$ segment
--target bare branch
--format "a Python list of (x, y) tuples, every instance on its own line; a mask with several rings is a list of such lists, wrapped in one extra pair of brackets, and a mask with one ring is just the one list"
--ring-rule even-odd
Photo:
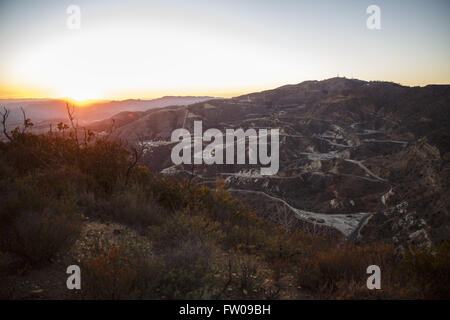
[(27, 129), (33, 126), (33, 124), (30, 119), (26, 117), (26, 115), (25, 111), (21, 106), (20, 110), (21, 109), (23, 117), (23, 128), (21, 132), (21, 133), (25, 133)]
[(5, 107), (3, 106), (4, 111), (2, 112), (0, 112), (0, 114), (2, 118), (2, 121), (1, 119), (3, 129), (3, 133), (8, 140), (11, 141), (12, 141), (12, 139), (10, 135), (8, 134), (7, 129), (7, 125), (6, 123), (9, 116), (10, 111)]
[(23, 107), (20, 107), (20, 108), (22, 112), (23, 118), (23, 120), (24, 124), (27, 118), (26, 117), (25, 109), (24, 111)]
[(66, 101), (66, 108), (68, 115), (68, 117), (71, 123), (73, 129), (74, 127), (75, 129), (74, 120), (74, 108), (73, 104), (71, 109), (69, 105)]
[(74, 118), (75, 108), (73, 104), (71, 109), (67, 101), (66, 104), (66, 106), (68, 117), (72, 127), (74, 135), (75, 141), (78, 147), (79, 147), (78, 134), (78, 121), (76, 125), (75, 124), (75, 116)]
[[(126, 184), (127, 186), (129, 179), (129, 177), (133, 169), (135, 168), (139, 161), (148, 149), (148, 147), (145, 143), (145, 138), (144, 140), (143, 136), (137, 135), (137, 142), (132, 146), (127, 148), (130, 149), (132, 155), (132, 159), (130, 164), (127, 169), (126, 174), (125, 186)], [(128, 141), (126, 144), (128, 145)]]

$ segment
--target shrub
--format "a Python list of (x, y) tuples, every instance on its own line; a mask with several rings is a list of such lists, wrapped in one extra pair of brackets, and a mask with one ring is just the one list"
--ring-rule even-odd
[(7, 251), (16, 253), (24, 258), (32, 265), (38, 265), (47, 262), (59, 252), (72, 244), (78, 235), (80, 230), (80, 222), (79, 217), (73, 214), (57, 214), (47, 211), (41, 214), (34, 212), (24, 212), (18, 216), (2, 236), (2, 248)]
[(291, 271), (293, 265), (295, 265), (299, 260), (302, 254), (302, 245), (301, 238), (296, 234), (291, 234), (278, 229), (278, 233), (267, 237), (266, 246), (264, 249), (264, 255), (266, 262), (270, 265), (274, 272), (273, 277), (275, 281), (279, 280), (283, 271)]
[(62, 169), (55, 170), (38, 170), (25, 176), (14, 177), (0, 180), (0, 185), (4, 186), (0, 192), (0, 198), (2, 205), (0, 208), (0, 229), (8, 228), (18, 216), (26, 212), (32, 212), (41, 213), (45, 211), (50, 212), (63, 212), (70, 214), (76, 212), (76, 203), (77, 190), (74, 186), (77, 177), (76, 173), (70, 173), (73, 171)]
[(123, 245), (106, 252), (99, 252), (96, 257), (84, 262), (81, 267), (83, 273), (82, 298), (93, 299), (135, 299), (140, 298), (153, 299), (158, 298), (175, 299), (208, 298), (213, 287), (213, 273), (210, 267), (210, 255), (213, 249), (209, 246), (196, 241), (187, 241), (174, 248), (168, 249), (157, 258), (150, 259), (141, 255), (139, 250), (130, 244), (125, 247)]
[(96, 257), (82, 263), (81, 267), (83, 280), (81, 291), (81, 297), (85, 299), (126, 299), (149, 298), (156, 298), (155, 283), (155, 271), (162, 270), (159, 268), (155, 268), (148, 258), (141, 255), (132, 248), (127, 248), (120, 246), (107, 251), (99, 252)]
[(162, 207), (175, 211), (183, 208), (186, 204), (185, 198), (187, 190), (183, 190), (182, 185), (177, 181), (173, 179), (164, 178), (160, 178), (152, 181), (151, 187), (152, 195), (158, 202)]
[(188, 240), (181, 243), (176, 247), (168, 248), (162, 254), (162, 265), (164, 271), (160, 273), (160, 277), (158, 280), (158, 290), (162, 298), (175, 299), (192, 299), (211, 298), (212, 292), (214, 288), (214, 273), (209, 261), (213, 250), (212, 246), (197, 240)]
[(216, 272), (220, 282), (216, 284), (218, 291), (215, 296), (215, 298), (234, 299), (257, 299), (266, 298), (270, 288), (267, 288), (268, 278), (267, 270), (263, 271), (264, 262), (261, 259), (254, 255), (250, 255), (237, 251), (230, 251), (225, 255), (224, 260), (217, 263)]
[(426, 248), (412, 248), (406, 254), (400, 265), (400, 269), (404, 278), (405, 283), (410, 283), (407, 287), (407, 293), (429, 299), (450, 299), (450, 241), (444, 241), (437, 247), (435, 253)]
[(394, 251), (392, 247), (387, 245), (374, 245), (363, 247), (351, 245), (347, 245), (342, 247), (335, 247), (323, 251), (319, 251), (313, 256), (300, 260), (297, 272), (297, 278), (301, 287), (306, 288), (327, 298), (342, 296), (343, 292), (348, 292), (348, 286), (365, 286), (367, 278), (366, 270), (369, 265), (378, 265), (383, 271), (383, 277), (384, 289), (388, 290), (390, 283), (390, 279), (387, 275), (393, 272), (392, 267), (395, 263)]
[(101, 140), (97, 140), (94, 144), (86, 146), (82, 151), (79, 162), (81, 171), (92, 177), (96, 184), (98, 186), (106, 193), (110, 193), (125, 183), (127, 170), (131, 165), (129, 156), (129, 152), (118, 143), (105, 141)]
[(237, 255), (234, 262), (236, 270), (237, 278), (237, 287), (239, 288), (240, 294), (243, 297), (249, 298), (256, 297), (261, 287), (261, 281), (258, 280), (259, 274), (259, 267), (261, 263), (255, 256), (243, 255)]
[(129, 190), (117, 192), (106, 198), (101, 196), (97, 196), (92, 193), (85, 193), (80, 195), (79, 204), (86, 214), (93, 217), (108, 219), (134, 227), (140, 230), (145, 230), (148, 226), (161, 224), (172, 213), (163, 208), (150, 197), (145, 195), (138, 189), (130, 187)]
[(222, 235), (219, 229), (219, 224), (203, 216), (191, 216), (183, 212), (177, 212), (176, 214), (166, 219), (162, 225), (158, 226), (153, 226), (149, 228), (149, 236), (152, 241), (154, 249), (160, 252), (183, 245), (187, 241), (197, 240), (201, 242), (211, 242), (220, 240)]

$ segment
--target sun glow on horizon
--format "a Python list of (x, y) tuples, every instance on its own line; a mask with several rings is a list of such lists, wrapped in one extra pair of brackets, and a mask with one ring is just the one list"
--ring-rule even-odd
[(0, 98), (66, 98), (82, 105), (94, 100), (153, 99), (167, 95), (231, 97), (309, 80), (322, 80), (340, 75), (365, 80), (385, 80), (407, 85), (450, 84), (449, 36), (447, 4), (427, 5), (427, 11), (421, 5), (405, 16), (402, 5), (382, 3), (383, 12), (390, 12), (383, 19), (383, 29), (376, 31), (367, 30), (365, 22), (366, 7), (357, 1), (339, 5), (334, 1), (319, 1), (312, 3), (298, 1), (259, 2), (257, 7), (250, 1), (209, 2), (159, 1), (145, 2), (130, 0), (127, 5), (117, 6), (108, 1), (95, 2), (80, 0), (81, 26), (80, 30), (69, 30), (64, 22), (67, 17), (65, 4), (48, 0), (38, 5), (5, 0), (0, 12), (0, 35), (6, 47), (0, 53)]
[(80, 100), (66, 97), (62, 97), (58, 99), (60, 99), (66, 101), (69, 105), (73, 105), (79, 107), (86, 107), (98, 102), (103, 101), (108, 101), (104, 99), (90, 99)]
[(105, 97), (99, 93), (89, 89), (79, 87), (74, 89), (69, 89), (65, 91), (57, 97), (60, 99), (66, 100), (72, 103), (80, 106), (84, 106), (100, 100), (105, 100)]

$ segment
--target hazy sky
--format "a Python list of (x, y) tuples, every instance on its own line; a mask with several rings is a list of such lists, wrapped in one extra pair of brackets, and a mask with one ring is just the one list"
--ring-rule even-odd
[[(250, 0), (194, 1), (182, 0), (138, 1), (58, 0), (46, 1), (0, 0), (0, 97), (69, 97), (77, 99), (97, 99), (151, 98), (166, 95), (200, 95), (231, 96), (313, 79), (320, 80), (338, 75), (368, 80), (386, 80), (408, 85), (423, 85), (431, 83), (450, 83), (450, 0), (419, 0), (399, 1), (369, 0), (316, 1)], [(381, 30), (369, 30), (366, 25), (366, 9), (373, 3), (381, 8)], [(81, 10), (81, 29), (71, 31), (66, 24), (69, 15), (65, 12), (70, 4), (78, 5)]]

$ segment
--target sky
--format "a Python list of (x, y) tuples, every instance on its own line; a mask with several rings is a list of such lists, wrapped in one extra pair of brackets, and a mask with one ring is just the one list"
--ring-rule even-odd
[[(309, 80), (320, 80), (337, 76), (370, 80), (392, 81), (405, 85), (450, 84), (450, 0), (409, 0), (401, 1), (369, 0), (314, 1), (262, 0), (157, 0), (151, 1), (129, 0), (125, 1), (109, 0), (50, 0), (0, 0), (0, 98), (56, 98), (67, 97), (77, 100), (100, 99), (154, 98), (166, 95), (202, 95), (229, 97)], [(369, 5), (377, 5), (380, 9), (381, 30), (367, 29), (366, 21), (369, 15), (366, 10)], [(77, 5), (80, 10), (80, 29), (72, 29), (67, 26), (69, 5)]]

